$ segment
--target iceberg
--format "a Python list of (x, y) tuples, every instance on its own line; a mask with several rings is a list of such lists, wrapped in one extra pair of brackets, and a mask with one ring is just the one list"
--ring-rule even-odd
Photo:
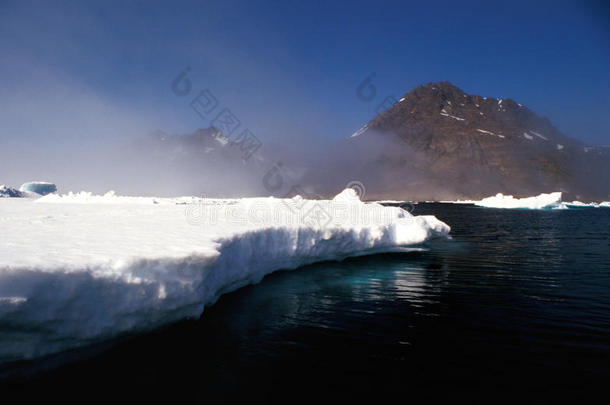
[(22, 192), (34, 193), (40, 195), (46, 195), (57, 191), (56, 185), (52, 183), (36, 181), (37, 182), (28, 182), (21, 185), (20, 190)]
[(565, 206), (569, 208), (598, 208), (603, 207), (603, 203), (594, 203), (596, 202), (588, 203), (584, 203), (580, 201), (571, 201), (573, 202), (568, 202), (564, 203)]
[(558, 209), (567, 208), (562, 203), (562, 192), (556, 192), (547, 194), (544, 193), (534, 197), (520, 198), (515, 198), (511, 195), (506, 196), (499, 192), (496, 196), (485, 198), (479, 201), (475, 201), (474, 204), (481, 207), (492, 208), (515, 209)]
[(562, 204), (560, 208), (610, 208), (610, 202), (599, 202), (601, 203), (594, 202), (588, 203), (584, 203), (580, 201), (574, 201), (570, 202), (566, 202)]
[(260, 198), (232, 199), (122, 197), (111, 193), (97, 196), (89, 193), (61, 195), (51, 194), (36, 200), (0, 201), (0, 214), (3, 230), (0, 234), (0, 363), (34, 358), (92, 344), (126, 334), (146, 332), (167, 324), (189, 318), (197, 318), (223, 294), (262, 280), (265, 275), (281, 269), (293, 269), (310, 263), (380, 252), (405, 251), (432, 238), (449, 238), (450, 227), (433, 216), (414, 216), (398, 207), (385, 207), (379, 204), (361, 202), (353, 190), (346, 190), (333, 200)]

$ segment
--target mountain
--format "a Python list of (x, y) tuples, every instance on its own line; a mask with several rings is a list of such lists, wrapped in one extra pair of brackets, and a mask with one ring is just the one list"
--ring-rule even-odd
[(25, 193), (22, 192), (18, 190), (4, 185), (0, 185), (0, 198), (17, 198), (26, 197)]
[[(579, 141), (565, 136), (547, 119), (539, 116), (526, 107), (510, 99), (501, 99), (470, 95), (447, 81), (419, 86), (410, 91), (391, 107), (374, 118), (349, 139), (348, 145), (361, 162), (360, 174), (370, 180), (370, 197), (421, 200), (436, 200), (462, 198), (476, 199), (500, 192), (520, 196), (536, 195), (543, 192), (563, 191), (567, 198), (587, 200), (607, 200), (610, 193), (610, 148), (586, 146)], [(369, 158), (360, 154), (374, 143), (385, 142), (389, 147)], [(382, 184), (377, 186), (377, 179), (383, 179)]]
[(561, 133), (551, 122), (511, 99), (499, 99), (467, 94), (449, 82), (439, 82), (416, 87), (346, 140), (333, 147), (329, 146), (306, 158), (300, 147), (279, 148), (275, 145), (258, 143), (253, 150), (236, 135), (225, 137), (218, 129), (211, 127), (188, 134), (174, 135), (158, 132), (136, 142), (127, 149), (127, 160), (134, 162), (135, 168), (125, 171), (134, 177), (129, 182), (131, 191), (139, 187), (146, 191), (158, 187), (157, 193), (190, 194), (213, 196), (244, 196), (267, 195), (290, 197), (298, 193), (310, 198), (332, 196), (350, 184), (359, 184), (362, 199), (433, 200), (477, 199), (501, 193), (524, 197), (562, 190), (567, 200), (606, 201), (610, 198), (610, 148), (586, 145)]
[(264, 162), (259, 150), (260, 146), (238, 134), (228, 137), (215, 127), (211, 127), (184, 134), (168, 134), (162, 131), (157, 131), (144, 137), (139, 138), (121, 148), (116, 157), (117, 165), (125, 166), (122, 182), (128, 185), (127, 192), (160, 195), (202, 195), (210, 197), (235, 197), (261, 195), (263, 187), (261, 183)]

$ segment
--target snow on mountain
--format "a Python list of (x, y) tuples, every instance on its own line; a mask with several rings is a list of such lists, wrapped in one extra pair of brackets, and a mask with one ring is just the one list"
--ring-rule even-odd
[[(498, 99), (469, 94), (448, 82), (438, 82), (416, 87), (403, 96), (404, 100), (393, 104), (366, 124), (366, 134), (348, 138), (348, 143), (366, 145), (366, 137), (371, 144), (375, 135), (380, 144), (393, 142), (386, 150), (376, 156), (364, 154), (353, 157), (364, 167), (361, 174), (351, 175), (368, 184), (369, 198), (386, 199), (451, 200), (459, 198), (477, 200), (499, 192), (508, 195), (536, 195), (547, 190), (562, 190), (569, 199), (606, 200), (610, 189), (610, 149), (599, 147), (587, 147), (577, 140), (565, 136), (548, 120), (509, 98)], [(392, 179), (380, 185), (379, 179)]]
[(596, 203), (595, 202), (589, 203), (585, 203), (578, 201), (573, 201), (573, 202), (563, 204), (569, 208), (610, 208), (610, 202), (606, 202)]
[(3, 230), (0, 234), (0, 362), (32, 358), (86, 345), (127, 333), (145, 331), (187, 318), (196, 318), (221, 295), (245, 285), (258, 282), (267, 274), (280, 269), (293, 269), (308, 263), (325, 260), (339, 260), (349, 256), (398, 250), (438, 237), (448, 237), (450, 227), (432, 216), (413, 216), (400, 208), (360, 202), (353, 191), (343, 191), (335, 200), (319, 200), (256, 198), (233, 200), (211, 200), (189, 197), (173, 199), (159, 198), (120, 197), (110, 193), (100, 196), (82, 193), (63, 196), (49, 195), (38, 200), (6, 199), (0, 202), (0, 216)]

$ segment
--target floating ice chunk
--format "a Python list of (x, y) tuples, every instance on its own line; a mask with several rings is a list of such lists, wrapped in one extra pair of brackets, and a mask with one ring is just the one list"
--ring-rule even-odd
[(544, 194), (544, 193), (534, 197), (522, 198), (515, 198), (510, 195), (506, 196), (499, 192), (496, 196), (486, 198), (480, 201), (473, 203), (478, 206), (490, 208), (530, 209), (544, 209), (561, 208), (562, 202), (562, 192), (553, 192), (555, 193)]
[(565, 206), (569, 208), (589, 208), (587, 207), (594, 208), (599, 208), (600, 204), (594, 202), (590, 203), (585, 203), (578, 201), (571, 201), (573, 202), (568, 202), (564, 203)]
[(453, 204), (474, 204), (479, 201), (471, 200), (460, 200), (450, 201), (445, 200), (441, 201), (438, 201), (442, 203)]
[(432, 216), (414, 216), (399, 207), (389, 207), (361, 202), (353, 189), (347, 189), (331, 200), (256, 198), (233, 200), (211, 200), (191, 197), (173, 198), (123, 197), (110, 193), (100, 196), (84, 193), (63, 196), (49, 195), (33, 203), (15, 204), (6, 199), (0, 200), (2, 227), (0, 234), (0, 298), (0, 345), (0, 363), (40, 356), (86, 345), (132, 332), (143, 332), (187, 318), (196, 318), (221, 295), (260, 280), (267, 274), (280, 269), (292, 269), (314, 262), (400, 249), (422, 243), (434, 237), (448, 237), (450, 227)]
[(596, 205), (598, 204), (589, 204), (578, 201), (574, 201), (572, 202), (566, 202), (565, 205), (569, 207), (587, 207)]
[(523, 135), (526, 139), (531, 140), (535, 139), (534, 138), (534, 137), (526, 132), (524, 132)]
[(45, 195), (56, 192), (57, 188), (55, 184), (46, 182), (37, 181), (35, 182), (31, 182), (25, 183), (20, 187), (20, 191), (25, 192), (34, 193), (40, 195)]
[(562, 144), (557, 144), (556, 147), (557, 145), (557, 150), (561, 150), (565, 148), (564, 147)]

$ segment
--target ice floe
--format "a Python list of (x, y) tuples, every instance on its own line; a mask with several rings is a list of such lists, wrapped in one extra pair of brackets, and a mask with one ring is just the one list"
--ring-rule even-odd
[(534, 197), (520, 198), (516, 198), (511, 195), (504, 195), (501, 193), (491, 197), (485, 198), (479, 201), (474, 202), (475, 205), (490, 208), (524, 209), (555, 209), (562, 208), (562, 192), (555, 192), (553, 193), (544, 193)]
[(221, 295), (251, 283), (259, 282), (265, 275), (280, 269), (292, 269), (317, 261), (338, 260), (351, 256), (404, 249), (436, 237), (448, 237), (450, 227), (432, 216), (413, 216), (401, 208), (361, 202), (351, 188), (331, 200), (256, 198), (229, 200), (188, 197), (174, 198), (123, 197), (110, 193), (99, 196), (88, 193), (48, 196), (38, 199), (1, 199), (0, 207), (0, 362), (33, 358), (113, 338), (123, 334), (149, 331), (160, 326), (187, 318), (196, 318)]

